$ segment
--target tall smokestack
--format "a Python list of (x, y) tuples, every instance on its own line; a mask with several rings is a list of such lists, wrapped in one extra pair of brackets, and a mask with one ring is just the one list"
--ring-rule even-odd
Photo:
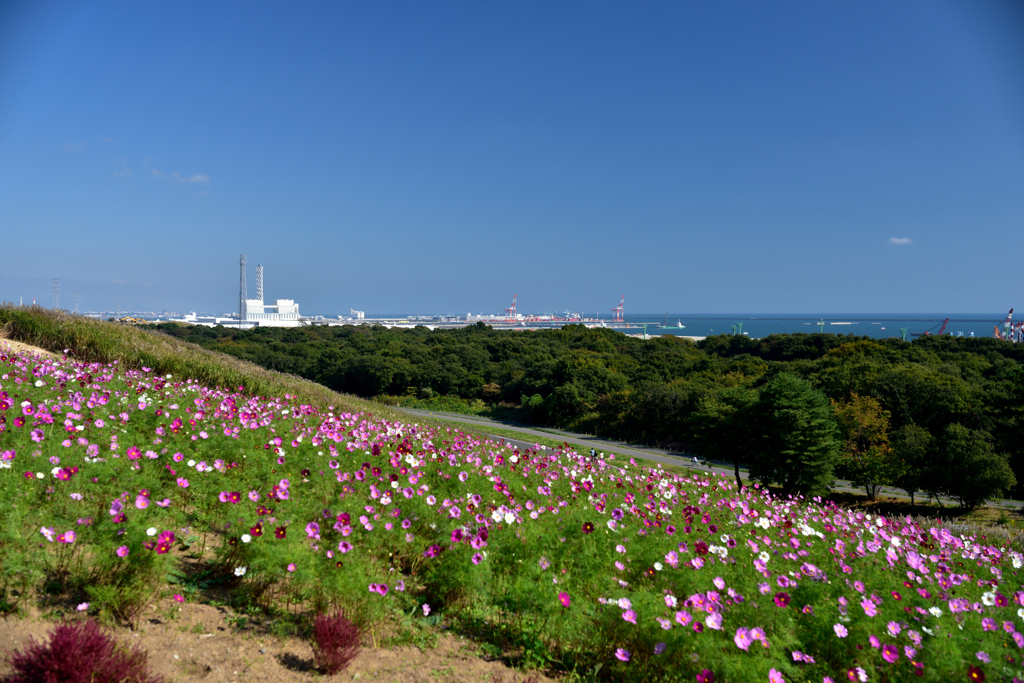
[(256, 298), (262, 302), (264, 298), (264, 290), (263, 269), (263, 265), (257, 265), (256, 270)]
[(246, 309), (245, 302), (247, 298), (246, 275), (246, 257), (244, 253), (240, 257), (240, 276), (239, 309), (238, 319), (240, 324), (245, 319)]

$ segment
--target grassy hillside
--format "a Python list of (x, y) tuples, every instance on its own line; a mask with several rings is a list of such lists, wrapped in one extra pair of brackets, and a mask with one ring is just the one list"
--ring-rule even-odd
[(41, 307), (21, 307), (5, 304), (0, 309), (0, 336), (36, 346), (60, 354), (69, 350), (73, 359), (85, 362), (115, 363), (129, 369), (150, 368), (158, 374), (167, 374), (195, 380), (207, 386), (237, 390), (243, 386), (245, 395), (264, 396), (293, 395), (297, 401), (326, 409), (330, 406), (349, 412), (371, 412), (382, 417), (393, 417), (397, 414), (378, 404), (350, 395), (332, 391), (319, 384), (296, 376), (269, 370), (249, 362), (165, 335), (141, 330), (132, 326), (97, 320)]

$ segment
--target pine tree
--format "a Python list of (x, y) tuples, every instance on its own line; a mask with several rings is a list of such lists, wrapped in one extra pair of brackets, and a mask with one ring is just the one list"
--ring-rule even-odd
[(779, 373), (763, 387), (759, 400), (752, 411), (751, 428), (754, 434), (751, 457), (750, 478), (781, 486), (783, 495), (797, 494), (814, 495), (826, 492), (833, 482), (838, 446), (836, 439), (837, 426), (828, 401), (823, 394), (815, 390), (809, 382), (790, 373)]

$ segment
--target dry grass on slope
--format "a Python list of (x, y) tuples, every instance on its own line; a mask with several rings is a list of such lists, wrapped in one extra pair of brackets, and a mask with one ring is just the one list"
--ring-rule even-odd
[(156, 332), (146, 331), (127, 325), (93, 319), (41, 307), (25, 307), (3, 304), (0, 308), (0, 337), (42, 348), (58, 354), (68, 348), (71, 356), (81, 361), (108, 363), (116, 361), (121, 365), (132, 368), (148, 367), (161, 374), (171, 374), (176, 377), (193, 379), (211, 387), (234, 388), (243, 387), (246, 395), (272, 396), (293, 395), (298, 401), (325, 409), (332, 406), (336, 410), (352, 412), (370, 412), (384, 418), (398, 418), (401, 414), (384, 406), (350, 395), (335, 392), (323, 386), (297, 376), (281, 373)]

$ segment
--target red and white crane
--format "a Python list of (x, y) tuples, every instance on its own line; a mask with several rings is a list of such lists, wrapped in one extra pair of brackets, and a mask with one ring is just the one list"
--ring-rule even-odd
[(509, 308), (504, 309), (504, 312), (506, 315), (507, 322), (516, 322), (517, 320), (516, 302), (517, 298), (517, 294), (514, 294), (512, 303)]
[(612, 321), (615, 322), (620, 322), (624, 321), (624, 295), (622, 295), (620, 300), (620, 304), (616, 307), (612, 309), (613, 314)]

